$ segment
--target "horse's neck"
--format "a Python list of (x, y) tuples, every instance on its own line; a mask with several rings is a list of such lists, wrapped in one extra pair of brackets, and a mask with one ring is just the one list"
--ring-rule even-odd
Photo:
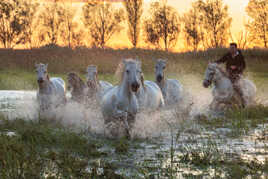
[(220, 70), (218, 70), (215, 75), (214, 82), (215, 87), (218, 88), (226, 87), (225, 85), (231, 84), (231, 81), (230, 80), (225, 73)]
[(141, 85), (137, 93), (136, 94), (138, 100), (140, 104), (141, 102), (142, 104), (142, 100), (143, 102), (146, 98), (146, 91), (145, 86)]
[(166, 92), (166, 88), (167, 82), (165, 78), (163, 78), (163, 79), (160, 83), (156, 81), (157, 84), (161, 90), (164, 96), (166, 95), (165, 92)]
[(92, 84), (93, 85), (89, 86), (90, 91), (94, 92), (98, 92), (100, 88), (100, 85), (97, 79), (93, 80), (91, 80), (89, 81), (91, 85)]
[(131, 101), (134, 94), (134, 93), (130, 91), (129, 86), (126, 80), (123, 80), (121, 84), (119, 86), (119, 93), (121, 97), (122, 95), (123, 99), (124, 100), (128, 100), (129, 103)]
[(73, 89), (72, 93), (77, 94), (81, 94), (81, 91), (82, 93), (84, 89), (83, 86), (78, 85), (74, 88)]
[(122, 80), (124, 81), (119, 85), (118, 97), (117, 104), (122, 107), (121, 108), (129, 113), (133, 114), (134, 115), (136, 114), (139, 107), (138, 99), (134, 92), (130, 91), (129, 85), (128, 85), (127, 81)]
[(49, 79), (47, 80), (46, 80), (42, 83), (45, 83), (40, 86), (39, 87), (39, 92), (42, 94), (50, 94), (52, 90), (52, 86), (51, 88), (52, 84), (52, 83)]

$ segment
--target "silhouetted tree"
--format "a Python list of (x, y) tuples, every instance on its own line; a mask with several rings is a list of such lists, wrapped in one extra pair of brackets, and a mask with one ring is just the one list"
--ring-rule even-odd
[(186, 42), (188, 47), (189, 47), (195, 51), (197, 50), (201, 42), (202, 38), (202, 27), (200, 23), (199, 15), (198, 9), (194, 3), (193, 2), (192, 7), (187, 13), (185, 13), (181, 19), (181, 20), (184, 24), (184, 26), (183, 30)]
[(203, 44), (205, 48), (209, 48), (213, 47), (214, 48), (221, 47), (227, 44), (230, 37), (230, 27), (232, 19), (232, 18), (229, 17), (228, 10), (228, 6), (223, 4), (223, 0), (198, 0), (196, 3), (198, 10), (200, 13), (199, 19), (200, 21), (200, 27), (202, 27), (202, 31), (203, 35), (202, 40), (204, 40)]
[(175, 46), (177, 42), (178, 38), (178, 35), (180, 31), (179, 26), (179, 19), (177, 11), (172, 7), (167, 5), (168, 4), (160, 2), (156, 2), (151, 4), (149, 12), (152, 15), (144, 21), (144, 29), (146, 37), (145, 40), (146, 42), (159, 47), (163, 44), (164, 44), (164, 48), (166, 51), (170, 48)]
[(138, 40), (140, 32), (140, 21), (143, 9), (142, 8), (143, 4), (143, 0), (127, 0), (123, 1), (125, 9), (127, 13), (128, 25), (128, 36), (133, 46), (136, 48), (138, 43)]
[(260, 45), (265, 47), (266, 49), (268, 46), (268, 0), (250, 0), (246, 8), (246, 11), (248, 15), (251, 19), (249, 23), (246, 26), (250, 34), (253, 38), (252, 39), (255, 45)]
[(27, 1), (19, 0), (1, 0), (0, 3), (0, 43), (6, 48), (12, 48), (17, 45), (25, 41), (25, 37), (23, 33), (28, 26), (30, 22), (28, 17), (30, 12), (29, 13), (28, 3)]
[(88, 3), (83, 6), (83, 19), (84, 25), (88, 28), (92, 40), (92, 44), (98, 47), (104, 48), (105, 45), (116, 32), (120, 32), (121, 28), (120, 24), (124, 18), (123, 13), (124, 15), (124, 13), (123, 9), (116, 9), (109, 3)]
[(39, 18), (40, 23), (39, 38), (46, 42), (47, 42), (50, 44), (57, 44), (61, 37), (60, 35), (61, 35), (62, 30), (64, 27), (64, 9), (61, 3), (54, 1), (56, 2), (47, 2), (42, 9), (43, 9), (38, 18)]
[(21, 43), (26, 45), (27, 44), (28, 44), (30, 48), (34, 48), (32, 47), (36, 45), (34, 38), (35, 38), (34, 35), (37, 29), (39, 24), (38, 22), (38, 18), (35, 18), (36, 16), (39, 5), (40, 4), (33, 0), (26, 0), (25, 3), (25, 7), (24, 5), (25, 10), (27, 13), (26, 17), (25, 15), (26, 21), (26, 27), (23, 32), (23, 36), (24, 36), (23, 40)]
[(236, 38), (237, 40), (236, 39), (238, 47), (238, 48), (243, 49), (247, 48), (249, 45), (251, 41), (251, 37), (249, 36), (249, 32), (246, 30), (242, 30), (240, 31), (239, 31)]
[(73, 47), (84, 46), (85, 44), (84, 45), (85, 31), (81, 28), (77, 30), (72, 33), (72, 45)]
[(63, 23), (64, 28), (60, 29), (62, 30), (63, 41), (68, 43), (68, 47), (71, 48), (73, 39), (73, 37), (77, 38), (77, 31), (75, 31), (78, 27), (78, 23), (74, 20), (75, 14), (76, 16), (76, 11), (77, 9), (73, 7), (71, 3), (65, 3), (63, 6), (63, 14), (62, 14), (64, 21), (64, 25)]

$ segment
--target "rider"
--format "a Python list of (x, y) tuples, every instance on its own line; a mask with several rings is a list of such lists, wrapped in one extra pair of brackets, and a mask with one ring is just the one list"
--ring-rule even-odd
[(223, 56), (223, 57), (216, 61), (215, 62), (219, 64), (220, 63), (226, 63), (226, 70), (231, 81), (233, 85), (234, 89), (238, 94), (240, 97), (242, 101), (242, 105), (244, 108), (245, 104), (245, 101), (243, 95), (243, 93), (238, 83), (238, 82), (242, 75), (246, 67), (246, 63), (245, 62), (244, 57), (241, 52), (237, 47), (237, 44), (235, 43), (230, 43), (230, 45), (229, 52)]

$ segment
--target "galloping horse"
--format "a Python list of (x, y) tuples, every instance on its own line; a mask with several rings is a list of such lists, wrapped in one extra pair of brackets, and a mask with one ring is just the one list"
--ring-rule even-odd
[[(121, 73), (121, 80), (119, 85), (111, 88), (104, 95), (101, 100), (101, 108), (105, 123), (105, 124), (109, 124), (110, 122), (114, 122), (123, 121), (125, 129), (125, 133), (128, 137), (130, 135), (130, 131), (135, 121), (136, 115), (138, 111), (139, 107), (138, 101), (136, 95), (141, 85), (141, 66), (140, 62), (131, 59), (123, 60), (123, 69)], [(114, 136), (118, 136), (118, 127), (112, 131)]]
[(160, 59), (156, 61), (155, 68), (155, 76), (157, 85), (159, 86), (161, 90), (165, 101), (165, 105), (169, 106), (172, 105), (179, 103), (182, 98), (182, 91), (183, 89), (181, 84), (178, 80), (174, 79), (166, 79), (164, 73), (164, 71), (166, 67), (166, 61), (161, 59)]
[(143, 73), (141, 73), (140, 80), (142, 85), (141, 86), (138, 91), (136, 95), (137, 96), (141, 111), (142, 110), (155, 110), (159, 108), (164, 106), (165, 104), (163, 96), (161, 90), (155, 82), (151, 81), (144, 81), (144, 77)]
[[(217, 64), (215, 63), (209, 63), (205, 73), (205, 77), (203, 82), (203, 86), (207, 88), (208, 87), (212, 84), (213, 84), (212, 94), (213, 96), (213, 100), (210, 105), (210, 109), (213, 110), (221, 110), (220, 105), (222, 104), (227, 105), (227, 107), (232, 105), (235, 104), (241, 105), (241, 100), (236, 98), (238, 98), (235, 92), (232, 84), (230, 80), (223, 70), (219, 68)], [(246, 79), (240, 79), (239, 83), (241, 88), (243, 92), (243, 96), (246, 102), (246, 106), (250, 105), (255, 104), (256, 88), (256, 87), (250, 80)]]
[(112, 88), (114, 86), (110, 83), (105, 81), (99, 81), (97, 75), (98, 75), (97, 68), (97, 67), (93, 65), (89, 65), (87, 69), (87, 74), (86, 79), (87, 77), (88, 94), (89, 97), (93, 97), (93, 96), (98, 98), (99, 101), (100, 99), (108, 89)]
[(88, 90), (86, 85), (83, 81), (76, 73), (72, 72), (70, 72), (67, 77), (68, 83), (68, 90), (71, 90), (71, 98), (72, 100), (83, 104), (85, 102), (85, 98), (87, 94), (87, 90)]
[(48, 110), (56, 107), (62, 104), (66, 104), (65, 87), (65, 82), (60, 78), (50, 78), (47, 71), (47, 64), (43, 64), (41, 63), (35, 65), (37, 74), (37, 80), (39, 88), (37, 94), (37, 100), (39, 104), (40, 110), (41, 114), (42, 113)]

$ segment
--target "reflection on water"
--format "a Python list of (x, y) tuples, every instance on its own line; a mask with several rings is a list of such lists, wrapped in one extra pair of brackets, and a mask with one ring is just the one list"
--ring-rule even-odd
[[(171, 152), (171, 141), (173, 135), (174, 139), (173, 143), (174, 151), (174, 158), (172, 162), (177, 164), (175, 168), (178, 173), (177, 178), (183, 177), (181, 174), (189, 174), (198, 175), (204, 171), (179, 162), (179, 157), (185, 155), (185, 153), (194, 151), (203, 152), (215, 152), (219, 154), (228, 156), (232, 158), (238, 157), (247, 160), (257, 160), (260, 162), (264, 162), (265, 157), (268, 157), (268, 124), (258, 125), (255, 129), (251, 129), (248, 134), (240, 137), (232, 138), (227, 136), (233, 131), (227, 128), (219, 128), (215, 130), (206, 130), (194, 120), (187, 119), (185, 120), (178, 120), (174, 114), (174, 110), (171, 109), (147, 114), (146, 113), (138, 115), (133, 134), (135, 137), (144, 139), (139, 141), (134, 140), (133, 144), (130, 148), (129, 155), (124, 156), (118, 155), (110, 148), (105, 146), (99, 150), (106, 151), (112, 154), (107, 156), (106, 160), (117, 164), (121, 168), (116, 172), (123, 173), (128, 176), (132, 176), (138, 169), (141, 164), (147, 168), (165, 167), (170, 166), (171, 160), (170, 156)], [(18, 118), (33, 119), (37, 119), (37, 112), (36, 91), (0, 91), (0, 112), (5, 114), (10, 119)], [(68, 122), (73, 126), (73, 124), (80, 124), (81, 127), (89, 127), (97, 134), (103, 134), (103, 123), (100, 111), (96, 108), (95, 111), (87, 111), (87, 120), (84, 119), (84, 115), (80, 107), (68, 106), (69, 103), (64, 111), (65, 123)], [(152, 171), (152, 174), (160, 172), (158, 171)], [(211, 171), (206, 171), (209, 176)], [(193, 109), (197, 109), (196, 105)]]
[(33, 117), (36, 117), (37, 113), (36, 93), (36, 91), (10, 91), (0, 90), (0, 111), (10, 119), (18, 118), (33, 119)]

